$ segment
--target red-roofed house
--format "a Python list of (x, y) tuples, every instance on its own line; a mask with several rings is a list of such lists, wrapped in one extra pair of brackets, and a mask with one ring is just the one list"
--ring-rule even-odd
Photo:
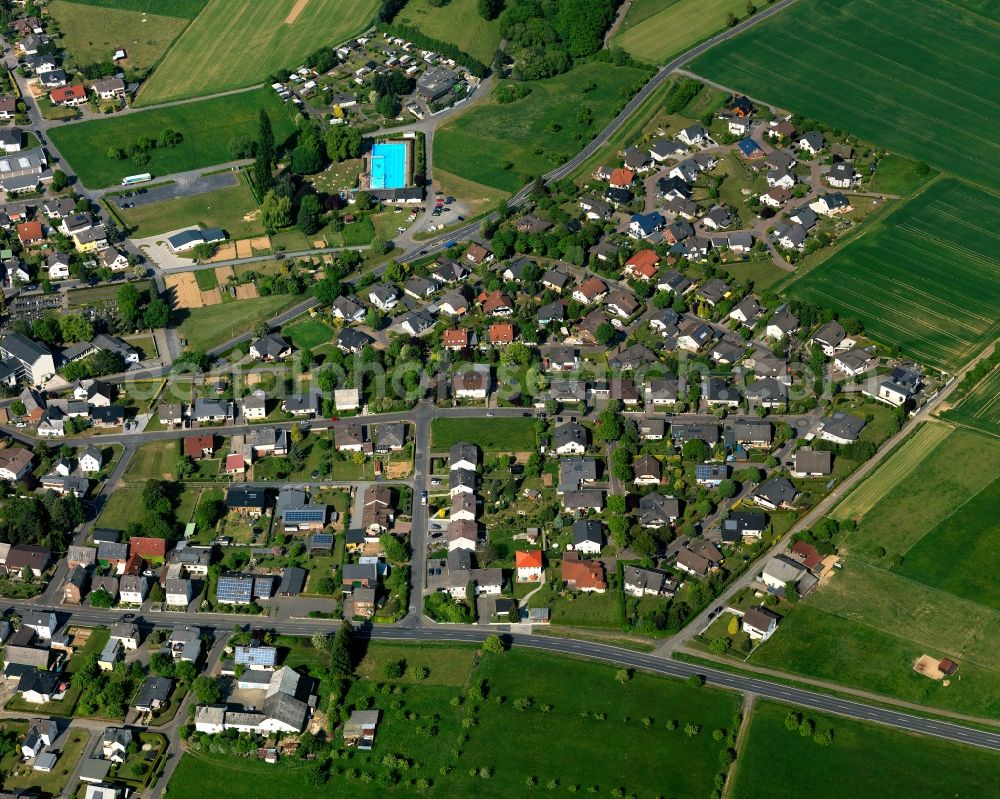
[(635, 174), (632, 170), (623, 168), (616, 168), (611, 174), (609, 185), (612, 188), (630, 188), (635, 179)]
[(656, 275), (659, 262), (659, 257), (654, 250), (645, 249), (638, 252), (626, 261), (624, 268), (624, 273), (628, 277), (646, 281), (653, 279)]
[(194, 459), (196, 459), (214, 456), (214, 437), (211, 435), (199, 435), (195, 436), (189, 436), (184, 439), (184, 454)]
[(164, 558), (166, 555), (166, 540), (161, 538), (149, 537), (133, 537), (129, 539), (130, 556), (138, 555), (146, 559), (155, 558)]
[(240, 453), (231, 453), (226, 457), (225, 470), (227, 474), (243, 474), (247, 467), (244, 455)]
[(571, 590), (602, 593), (606, 591), (607, 586), (603, 564), (598, 561), (580, 561), (566, 558), (562, 562), (562, 578)]
[(538, 582), (542, 579), (543, 573), (543, 560), (541, 550), (535, 550), (527, 551), (517, 550), (515, 556), (518, 582)]
[(81, 85), (72, 85), (70, 86), (59, 87), (50, 91), (50, 99), (53, 105), (62, 106), (78, 106), (87, 103), (87, 95), (85, 87)]
[(144, 558), (135, 552), (129, 555), (124, 568), (123, 575), (131, 575), (136, 576), (141, 574), (145, 568), (146, 563)]
[(577, 301), (586, 304), (597, 303), (607, 295), (608, 289), (607, 285), (598, 278), (593, 276), (588, 278), (575, 289), (572, 296)]
[(513, 342), (514, 338), (514, 326), (509, 323), (499, 323), (490, 325), (489, 332), (490, 343), (494, 346), (505, 346)]
[(823, 557), (813, 545), (801, 540), (795, 543), (791, 549), (792, 554), (810, 571), (814, 570), (822, 561)]
[(469, 343), (469, 335), (467, 330), (461, 329), (445, 330), (442, 340), (444, 347), (449, 350), (460, 350), (466, 348)]
[(19, 223), (16, 229), (20, 243), (24, 246), (44, 241), (45, 237), (41, 223), (37, 221)]
[(505, 293), (499, 290), (496, 290), (491, 292), (480, 294), (479, 299), (483, 313), (496, 316), (511, 316), (514, 308), (513, 303)]

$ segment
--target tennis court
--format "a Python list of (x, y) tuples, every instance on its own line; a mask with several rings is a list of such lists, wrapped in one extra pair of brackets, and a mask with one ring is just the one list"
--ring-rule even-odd
[(389, 189), (404, 188), (406, 184), (406, 171), (407, 145), (403, 141), (393, 143), (381, 143), (373, 145), (370, 161), (370, 188), (375, 189)]

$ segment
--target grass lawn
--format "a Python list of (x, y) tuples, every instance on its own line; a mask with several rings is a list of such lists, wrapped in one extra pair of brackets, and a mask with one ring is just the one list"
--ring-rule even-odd
[(648, 71), (632, 67), (617, 67), (604, 63), (592, 62), (578, 65), (569, 72), (552, 78), (530, 82), (531, 94), (508, 104), (500, 104), (492, 99), (450, 120), (437, 131), (434, 140), (434, 164), (449, 173), (461, 175), (464, 179), (513, 193), (535, 176), (542, 174), (561, 164), (581, 149), (582, 143), (596, 135), (646, 80)]
[(147, 0), (73, 0), (74, 3), (94, 7), (120, 9), (145, 12), (152, 6), (157, 13), (189, 20), (194, 18), (206, 5), (207, 0), (171, 0), (164, 2), (151, 3)]
[(292, 0), (274, 0), (264, 3), (254, 0), (209, 0), (206, 7), (171, 48), (150, 79), (141, 88), (137, 101), (145, 105), (250, 85), (263, 80), (272, 73), (298, 67), (305, 56), (322, 46), (338, 45), (370, 24), (379, 5), (378, 0), (310, 0), (306, 5)]
[[(869, 335), (876, 340), (900, 347), (903, 352), (923, 362), (951, 371), (964, 364), (1000, 334), (1000, 276), (995, 255), (1000, 243), (1000, 234), (992, 223), (1000, 214), (1000, 199), (953, 180), (942, 179), (880, 221), (788, 287), (792, 295), (862, 320)], [(935, 258), (933, 252), (948, 253), (947, 258)]]
[(181, 450), (177, 441), (156, 441), (140, 446), (126, 470), (124, 479), (130, 481), (144, 481), (150, 479), (173, 479), (174, 473), (174, 467), (180, 455)]
[(871, 183), (871, 190), (888, 194), (910, 195), (938, 174), (933, 169), (921, 175), (918, 162), (897, 154), (889, 154), (878, 162), (877, 169)]
[(767, 289), (780, 280), (788, 276), (788, 272), (778, 267), (768, 257), (744, 262), (722, 263), (718, 267), (725, 271), (735, 279), (752, 283), (754, 291), (761, 292)]
[(79, 728), (73, 728), (68, 732), (68, 736), (60, 745), (61, 753), (54, 769), (47, 773), (34, 771), (30, 766), (20, 764), (4, 778), (3, 785), (6, 790), (33, 788), (51, 796), (59, 796), (83, 753), (89, 738), (89, 731)]
[(75, 60), (78, 65), (108, 61), (117, 48), (125, 48), (128, 58), (121, 66), (139, 71), (148, 70), (164, 55), (171, 43), (186, 28), (187, 21), (180, 17), (119, 8), (96, 8), (90, 5), (64, 0), (55, 0), (47, 5), (48, 13), (58, 22), (62, 35), (61, 44)]
[[(980, 103), (1000, 78), (1000, 27), (946, 0), (927, 0), (916, 5), (905, 0), (806, 0), (714, 48), (688, 65), (693, 72), (782, 107), (815, 118), (874, 143), (992, 189), (1000, 182), (1000, 142), (995, 134), (1000, 105)], [(796, 41), (795, 52), (789, 52), (787, 41)]]
[(195, 279), (199, 289), (203, 291), (207, 291), (218, 287), (218, 281), (213, 269), (194, 270)]
[[(228, 145), (233, 138), (242, 135), (256, 137), (260, 110), (266, 110), (270, 116), (279, 148), (294, 131), (289, 112), (274, 92), (268, 87), (231, 96), (80, 123), (51, 129), (50, 134), (54, 143), (86, 186), (96, 188), (116, 184), (125, 176), (145, 171), (158, 176), (210, 166), (232, 160)], [(156, 139), (167, 127), (183, 135), (183, 141), (174, 148), (151, 150), (149, 163), (140, 169), (131, 159), (118, 160), (106, 154), (112, 143), (123, 148), (145, 136)]]
[(555, 597), (550, 604), (552, 623), (568, 626), (583, 627), (605, 627), (620, 628), (622, 623), (617, 592), (610, 587), (605, 593), (584, 593), (570, 597)]
[[(405, 665), (402, 677), (391, 682), (404, 685), (417, 684), (460, 687), (465, 685), (475, 664), (477, 649), (473, 646), (464, 647), (442, 644), (423, 644), (416, 646), (405, 644), (381, 644), (367, 647), (357, 667), (357, 674), (364, 679), (380, 682), (385, 680), (383, 669), (387, 663), (403, 661)], [(420, 675), (421, 668), (428, 668), (428, 676), (424, 679)]]
[[(911, 734), (899, 730), (812, 711), (803, 712), (803, 716), (814, 721), (818, 730), (833, 729), (833, 744), (823, 747), (784, 726), (789, 706), (759, 700), (754, 707), (730, 794), (734, 799), (784, 799), (801, 793), (801, 765), (807, 762), (817, 773), (836, 775), (836, 779), (821, 779), (810, 781), (808, 794), (813, 799), (839, 799), (846, 796), (942, 796), (971, 798), (1000, 795), (1000, 755), (978, 748)], [(872, 768), (874, 752), (878, 757), (878, 768)]]
[(435, 6), (426, 0), (410, 0), (396, 18), (396, 22), (414, 27), (426, 35), (453, 44), (486, 65), (490, 63), (501, 39), (498, 19), (487, 22), (478, 12), (477, 0), (451, 0), (447, 4)]
[(142, 486), (138, 484), (127, 484), (121, 486), (110, 495), (98, 518), (97, 526), (113, 529), (123, 530), (133, 521), (137, 519), (141, 512), (141, 502)]
[(272, 295), (199, 308), (182, 310), (174, 313), (181, 319), (178, 329), (180, 336), (185, 339), (187, 349), (197, 351), (208, 350), (248, 331), (257, 320), (269, 318), (302, 300), (301, 296), (283, 295)]
[(375, 236), (375, 230), (372, 222), (368, 217), (364, 217), (353, 223), (345, 225), (342, 231), (342, 235), (345, 246), (363, 246), (371, 243)]
[(995, 437), (1000, 435), (1000, 366), (986, 377), (966, 396), (952, 408), (941, 414), (942, 418)]
[(288, 337), (296, 349), (314, 348), (330, 340), (333, 335), (333, 330), (330, 326), (318, 319), (307, 318), (282, 329), (282, 333)]
[[(68, 307), (71, 311), (116, 302), (118, 294), (122, 287), (121, 285), (104, 284), (89, 288), (71, 290), (67, 292)], [(145, 280), (131, 283), (141, 293), (146, 292), (151, 285), (151, 281)]]
[(534, 451), (536, 444), (536, 439), (533, 419), (520, 417), (509, 417), (505, 418), (438, 418), (432, 422), (432, 449), (439, 452), (449, 450), (456, 442), (467, 442), (476, 444), (485, 452), (509, 452)]
[[(489, 210), (496, 208), (500, 200), (506, 198), (507, 192), (469, 180), (441, 169), (435, 165), (433, 169), (433, 180), (438, 190), (444, 191), (445, 194), (461, 198), (467, 209), (467, 218), (473, 218)], [(416, 234), (416, 238), (433, 236), (438, 234), (424, 231)], [(459, 225), (464, 223), (455, 223)]]
[(634, 0), (621, 26), (612, 39), (612, 44), (625, 50), (636, 59), (658, 64), (666, 62), (671, 57), (685, 51), (699, 42), (723, 30), (726, 26), (727, 14), (731, 12), (742, 19), (746, 12), (746, 3), (739, 0)]
[(243, 217), (256, 211), (256, 204), (247, 185), (241, 179), (238, 185), (189, 197), (153, 203), (122, 210), (114, 209), (132, 231), (130, 235), (137, 237), (153, 236), (187, 226), (221, 227), (234, 239), (263, 235), (263, 228), (257, 219), (247, 220)]
[[(661, 794), (668, 778), (670, 796), (708, 796), (723, 743), (714, 741), (711, 730), (730, 727), (738, 707), (737, 696), (708, 688), (692, 688), (678, 681), (638, 673), (624, 685), (617, 684), (612, 666), (518, 650), (471, 665), (467, 647), (451, 648), (456, 663), (443, 663), (436, 673), (447, 671), (449, 684), (434, 684), (436, 669), (431, 661), (429, 679), (415, 683), (402, 679), (402, 707), (394, 707), (375, 690), (381, 676), (356, 682), (346, 700), (350, 703), (371, 695), (383, 715), (372, 753), (354, 752), (349, 762), (333, 760), (327, 791), (330, 795), (348, 794), (359, 799), (384, 799), (387, 790), (370, 780), (347, 780), (347, 767), (378, 774), (387, 753), (403, 753), (416, 764), (404, 773), (399, 795), (412, 795), (408, 780), (427, 777), (432, 785), (422, 794), (431, 797), (477, 796), (490, 799), (524, 794), (526, 777), (536, 776), (540, 792), (554, 779), (561, 793), (574, 789), (584, 794), (597, 785), (597, 793), (605, 797), (617, 786), (644, 798)], [(241, 797), (250, 792), (279, 791), (290, 797), (315, 793), (305, 781), (306, 764), (290, 758), (273, 765), (197, 752), (185, 754), (171, 782), (171, 792), (189, 799)], [(439, 652), (446, 661), (449, 648), (390, 644), (392, 655), (415, 665)], [(452, 707), (450, 700), (474, 680), (486, 680), (488, 699)], [(436, 736), (416, 734), (436, 715)], [(700, 734), (690, 738), (681, 731), (688, 722), (700, 725)], [(513, 706), (518, 697), (531, 697), (532, 705), (521, 712)], [(475, 725), (463, 728), (461, 719), (473, 714)], [(666, 721), (677, 720), (680, 728), (669, 731)], [(477, 775), (478, 768), (489, 768), (489, 779)], [(371, 644), (370, 654), (384, 647)], [(463, 733), (468, 739), (453, 744)]]

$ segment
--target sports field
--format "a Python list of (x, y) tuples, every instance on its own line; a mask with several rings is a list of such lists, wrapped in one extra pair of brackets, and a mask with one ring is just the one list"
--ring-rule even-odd
[(151, 67), (164, 55), (171, 43), (184, 29), (188, 23), (186, 19), (176, 16), (92, 5), (64, 0), (55, 0), (47, 5), (48, 13), (58, 22), (62, 35), (61, 43), (78, 65), (109, 61), (118, 47), (126, 49), (127, 59), (119, 65), (142, 72)]
[[(819, 778), (808, 780), (809, 799), (842, 799), (846, 797), (994, 797), (1000, 795), (1000, 754), (979, 748), (906, 733), (900, 730), (771, 702), (758, 701), (753, 708), (750, 724), (736, 767), (735, 779), (729, 794), (733, 799), (785, 799), (803, 794), (803, 763)], [(801, 710), (803, 717), (813, 721), (817, 730), (833, 730), (833, 743), (827, 747), (819, 746), (811, 739), (785, 727), (785, 718), (790, 710)]]
[(605, 63), (592, 62), (579, 65), (563, 75), (525, 84), (532, 90), (527, 96), (507, 104), (501, 104), (492, 99), (461, 114), (438, 129), (434, 138), (434, 166), (470, 181), (514, 193), (535, 176), (548, 172), (574, 155), (610, 121), (614, 114), (644, 83), (649, 72), (633, 67), (616, 67)]
[(997, 368), (981, 382), (955, 406), (942, 414), (942, 418), (974, 429), (994, 437), (1000, 437), (1000, 368)]
[(732, 13), (741, 18), (746, 14), (746, 2), (739, 0), (634, 0), (621, 26), (612, 39), (612, 44), (625, 50), (636, 59), (656, 64), (660, 64), (689, 49), (696, 44), (722, 31), (726, 26), (727, 14)]
[(250, 85), (262, 81), (276, 70), (297, 68), (304, 57), (321, 46), (337, 45), (363, 30), (372, 20), (379, 4), (378, 0), (209, 0), (206, 7), (171, 48), (150, 79), (141, 87), (136, 104), (144, 105), (217, 92)]
[[(974, 715), (1000, 717), (1000, 587), (995, 578), (1000, 566), (1000, 526), (995, 509), (1000, 476), (1000, 447), (980, 434), (934, 422), (925, 426), (870, 479), (879, 485), (875, 493), (860, 501), (852, 493), (845, 502), (857, 509), (848, 515), (862, 519), (856, 532), (846, 535), (838, 544), (844, 568), (785, 616), (777, 635), (753, 652), (751, 662)], [(911, 672), (914, 660), (922, 654), (955, 659), (960, 665), (959, 677), (948, 686)], [(909, 459), (917, 463), (913, 468), (901, 468)]]
[[(271, 89), (261, 89), (229, 96), (52, 128), (49, 133), (54, 143), (86, 186), (95, 188), (118, 184), (123, 177), (140, 172), (149, 172), (158, 177), (178, 172), (206, 167), (232, 160), (228, 143), (237, 136), (256, 138), (260, 109), (269, 113), (278, 147), (295, 131), (287, 110)], [(167, 127), (183, 135), (183, 142), (171, 148), (150, 150), (150, 161), (140, 167), (130, 158), (116, 159), (109, 154), (110, 145), (124, 148), (144, 137), (156, 139)]]
[(1000, 78), (1000, 25), (985, 23), (980, 16), (945, 0), (801, 0), (782, 13), (707, 52), (688, 66), (695, 73), (830, 125), (995, 190), (1000, 183), (1000, 138), (995, 134), (1000, 120), (1000, 100), (994, 90)]
[(426, 0), (410, 0), (396, 17), (395, 22), (416, 28), (428, 36), (452, 44), (485, 64), (491, 63), (500, 41), (499, 19), (486, 22), (479, 13), (477, 8), (478, 0), (451, 0), (445, 4), (435, 7)]
[(917, 360), (952, 372), (1000, 335), (1000, 233), (995, 223), (1000, 216), (1000, 198), (951, 179), (942, 179), (880, 221), (880, 223), (789, 285), (790, 294), (862, 320), (871, 338), (899, 348)]

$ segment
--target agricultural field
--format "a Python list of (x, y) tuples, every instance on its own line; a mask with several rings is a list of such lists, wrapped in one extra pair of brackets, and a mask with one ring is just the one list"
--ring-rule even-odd
[(237, 185), (188, 197), (146, 204), (127, 209), (114, 208), (115, 213), (130, 228), (132, 237), (147, 237), (161, 234), (188, 226), (215, 227), (223, 228), (233, 240), (263, 235), (264, 231), (258, 219), (257, 206), (249, 187), (241, 180)]
[(977, 385), (972, 391), (953, 407), (941, 414), (942, 418), (994, 437), (1000, 436), (1000, 368), (997, 368)]
[(182, 32), (188, 23), (185, 19), (171, 15), (162, 15), (118, 8), (102, 7), (63, 0), (55, 0), (47, 5), (48, 12), (57, 23), (62, 34), (61, 43), (78, 65), (110, 61), (116, 49), (120, 47), (126, 49), (127, 59), (119, 64), (129, 70), (143, 72), (149, 69), (162, 57), (176, 37)]
[(582, 146), (578, 134), (588, 141), (609, 122), (618, 108), (646, 81), (648, 71), (634, 67), (616, 67), (605, 63), (592, 62), (579, 65), (566, 74), (525, 84), (532, 91), (525, 97), (503, 105), (494, 98), (450, 120), (435, 133), (433, 162), (435, 167), (472, 182), (514, 193), (533, 177), (549, 171), (577, 153)]
[[(260, 110), (268, 111), (279, 150), (295, 131), (288, 110), (271, 89), (260, 89), (235, 95), (52, 128), (49, 132), (53, 142), (86, 186), (96, 188), (117, 184), (123, 177), (140, 172), (151, 172), (155, 177), (232, 161), (229, 144), (237, 136), (256, 137)], [(149, 151), (150, 162), (139, 167), (130, 158), (118, 159), (109, 154), (109, 146), (126, 147), (143, 137), (156, 139), (168, 128), (181, 134), (184, 140), (174, 147)]]
[[(354, 752), (350, 760), (333, 759), (325, 793), (365, 799), (384, 799), (388, 791), (375, 780), (347, 779), (346, 770), (351, 767), (378, 775), (384, 755), (398, 752), (413, 760), (395, 794), (413, 796), (410, 779), (427, 778), (431, 784), (419, 794), (431, 797), (506, 797), (525, 794), (529, 776), (538, 782), (534, 792), (610, 795), (620, 787), (626, 795), (657, 796), (669, 780), (669, 796), (708, 796), (718, 767), (718, 756), (725, 743), (713, 740), (713, 730), (731, 728), (739, 704), (736, 695), (709, 688), (693, 688), (678, 681), (637, 673), (623, 685), (615, 681), (615, 667), (516, 649), (474, 665), (466, 648), (454, 647), (455, 657), (446, 659), (447, 647), (428, 648), (391, 645), (392, 657), (401, 657), (408, 669), (429, 668), (427, 680), (415, 681), (405, 673), (399, 681), (404, 706), (396, 709), (376, 691), (376, 684), (386, 681), (380, 670), (354, 684), (346, 699), (349, 704), (369, 696), (383, 713), (372, 753)], [(306, 779), (308, 763), (287, 757), (273, 765), (201, 752), (186, 752), (173, 777), (169, 791), (187, 799), (225, 799), (276, 792), (295, 797), (315, 794)], [(486, 680), (488, 700), (454, 707), (449, 700), (477, 680)], [(438, 713), (437, 734), (431, 738), (413, 732), (422, 719)], [(366, 654), (358, 670), (365, 675), (372, 674), (371, 654)], [(688, 738), (682, 730), (688, 722), (701, 726), (698, 734)], [(457, 757), (450, 744), (464, 733), (467, 737)], [(515, 699), (530, 697), (530, 707), (516, 710)], [(463, 717), (475, 715), (474, 726), (462, 726)], [(666, 722), (677, 720), (678, 728), (670, 730)], [(380, 644), (372, 644), (368, 653), (382, 649)]]
[[(975, 747), (961, 745), (874, 724), (869, 724), (811, 710), (802, 710), (802, 717), (813, 721), (817, 730), (833, 730), (833, 742), (828, 746), (819, 746), (811, 738), (785, 728), (785, 718), (791, 709), (788, 705), (759, 701), (755, 705), (739, 759), (730, 796), (734, 799), (785, 799), (802, 793), (802, 764), (807, 762), (816, 774), (836, 775), (836, 779), (810, 779), (808, 793), (811, 799), (838, 799), (842, 797), (909, 796), (987, 797), (1000, 795), (1000, 755)], [(878, 767), (873, 767), (873, 753), (877, 753)]]
[(146, 12), (159, 15), (175, 17), (188, 20), (193, 19), (201, 12), (208, 0), (73, 0), (74, 3), (100, 8), (125, 10), (129, 11)]
[(612, 45), (623, 49), (638, 60), (656, 64), (661, 64), (725, 29), (729, 12), (739, 17), (746, 15), (746, 2), (739, 0), (634, 0), (621, 26), (612, 39)]
[(436, 7), (426, 0), (410, 0), (396, 18), (395, 22), (416, 28), (426, 35), (452, 44), (485, 64), (490, 64), (500, 41), (499, 19), (486, 22), (478, 12), (477, 5), (478, 0), (454, 0)]
[(464, 442), (475, 444), (485, 452), (511, 452), (534, 451), (536, 447), (535, 420), (531, 418), (517, 417), (497, 418), (438, 418), (433, 421), (431, 446), (434, 451), (448, 451), (455, 443)]
[(995, 21), (1000, 17), (1000, 0), (951, 0), (969, 10), (977, 12)]
[(980, 192), (966, 184), (942, 178), (788, 286), (790, 294), (839, 311), (842, 315), (861, 319), (868, 335), (924, 363), (954, 372), (1000, 334), (1000, 236), (993, 222), (1000, 214), (1000, 197)]
[[(870, 478), (877, 490), (850, 495), (834, 515), (861, 519), (857, 531), (844, 536), (838, 544), (844, 568), (788, 613), (775, 636), (752, 653), (751, 662), (784, 671), (830, 680), (924, 704), (980, 716), (1000, 717), (1000, 595), (994, 578), (1000, 565), (1000, 529), (995, 512), (1000, 466), (1000, 452), (990, 438), (935, 422), (926, 424)], [(953, 658), (961, 666), (949, 685), (912, 672), (912, 664), (922, 655)], [(900, 467), (911, 459), (917, 465)]]
[(377, 0), (274, 0), (264, 3), (254, 0), (210, 0), (205, 8), (170, 49), (151, 77), (140, 90), (136, 103), (146, 105), (244, 87), (262, 81), (276, 71), (296, 68), (304, 57), (322, 46), (335, 46), (365, 29), (372, 21), (379, 4)]
[(805, 0), (709, 51), (688, 65), (696, 74), (825, 123), (993, 190), (1000, 184), (1000, 141), (995, 134), (1000, 117), (1000, 105), (991, 99), (1000, 74), (1000, 26), (983, 23), (982, 18), (946, 0), (929, 0), (916, 4), (900, 0)]

